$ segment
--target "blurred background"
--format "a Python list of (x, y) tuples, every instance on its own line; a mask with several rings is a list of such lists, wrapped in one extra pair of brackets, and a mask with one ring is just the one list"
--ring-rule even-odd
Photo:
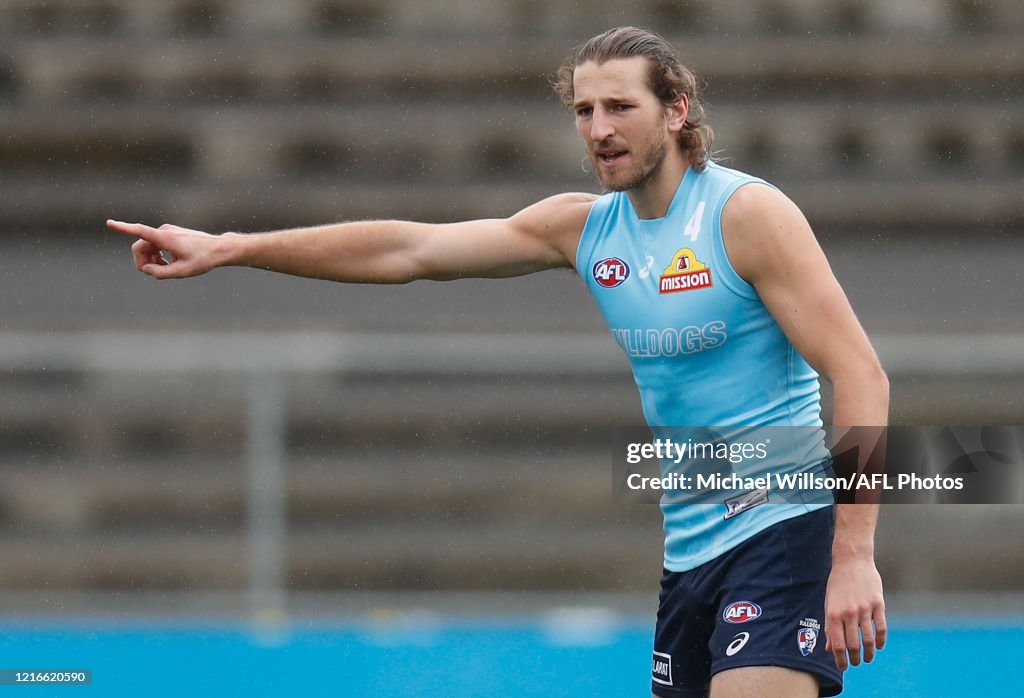
[[(0, 0), (0, 623), (230, 618), (279, 629), (300, 618), (368, 618), (402, 630), (409, 618), (538, 614), (592, 638), (614, 618), (639, 619), (639, 664), (608, 662), (644, 685), (661, 556), (660, 517), (656, 507), (612, 503), (608, 430), (643, 423), (629, 371), (581, 283), (568, 271), (511, 280), (350, 287), (231, 268), (189, 281), (158, 283), (133, 271), (127, 239), (104, 230), (105, 218), (250, 232), (365, 217), (444, 221), (507, 215), (545, 196), (567, 190), (596, 191), (577, 134), (547, 82), (574, 45), (611, 26), (633, 23), (665, 34), (702, 78), (719, 161), (774, 181), (804, 210), (891, 376), (893, 424), (1022, 424), (1024, 317), (1021, 306), (1024, 218), (1024, 13), (1018, 0), (720, 0), (713, 2), (311, 0)], [(1023, 514), (1017, 506), (888, 506), (878, 527), (878, 559), (896, 614), (1001, 613), (1024, 610)]]

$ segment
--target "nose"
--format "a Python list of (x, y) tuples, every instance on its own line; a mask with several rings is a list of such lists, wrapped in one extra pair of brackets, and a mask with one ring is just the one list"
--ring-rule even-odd
[(614, 128), (608, 115), (599, 109), (595, 109), (592, 114), (590, 134), (593, 141), (600, 142), (608, 138), (614, 134)]

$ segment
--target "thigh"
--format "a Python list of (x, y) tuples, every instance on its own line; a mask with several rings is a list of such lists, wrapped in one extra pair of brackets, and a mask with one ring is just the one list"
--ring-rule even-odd
[[(732, 686), (753, 676), (755, 682), (771, 679), (815, 687), (811, 695), (834, 696), (841, 692), (842, 678), (831, 653), (825, 651), (822, 631), (825, 589), (831, 566), (832, 509), (823, 509), (779, 523), (730, 552), (730, 567), (722, 583), (716, 627), (710, 641), (712, 685)], [(782, 690), (778, 695), (803, 695)], [(743, 695), (742, 691), (735, 694), (726, 691), (720, 695)], [(756, 695), (776, 695), (757, 691)]]
[(652, 694), (666, 698), (706, 698), (711, 671), (711, 655), (708, 649), (708, 641), (714, 629), (716, 607), (702, 592), (693, 572), (666, 572), (662, 580), (652, 662)]
[(816, 698), (819, 694), (818, 682), (815, 676), (806, 672), (776, 666), (746, 666), (722, 671), (714, 675), (711, 681), (710, 698), (747, 698), (752, 695), (761, 698)]

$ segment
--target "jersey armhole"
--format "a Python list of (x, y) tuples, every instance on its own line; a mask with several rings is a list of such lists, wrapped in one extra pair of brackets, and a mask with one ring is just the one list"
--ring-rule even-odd
[(740, 276), (731, 263), (724, 241), (724, 235), (721, 224), (722, 214), (725, 206), (734, 193), (743, 186), (751, 184), (762, 184), (775, 188), (769, 183), (758, 178), (740, 178), (728, 185), (724, 190), (714, 211), (713, 218), (713, 238), (712, 253), (716, 263), (721, 272), (719, 276), (727, 288), (739, 296), (748, 299), (758, 299), (759, 295), (754, 287)]
[(605, 212), (609, 205), (610, 196), (602, 196), (594, 200), (589, 212), (578, 242), (575, 257), (575, 268), (578, 275), (586, 282), (587, 278), (584, 269), (589, 267), (595, 244), (594, 238), (597, 233), (594, 229), (598, 227), (598, 220)]

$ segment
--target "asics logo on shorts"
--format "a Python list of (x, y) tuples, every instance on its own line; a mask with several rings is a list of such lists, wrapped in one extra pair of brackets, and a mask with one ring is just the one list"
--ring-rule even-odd
[(741, 632), (735, 636), (733, 640), (726, 649), (726, 655), (731, 657), (738, 653), (747, 643), (750, 638), (750, 632)]

